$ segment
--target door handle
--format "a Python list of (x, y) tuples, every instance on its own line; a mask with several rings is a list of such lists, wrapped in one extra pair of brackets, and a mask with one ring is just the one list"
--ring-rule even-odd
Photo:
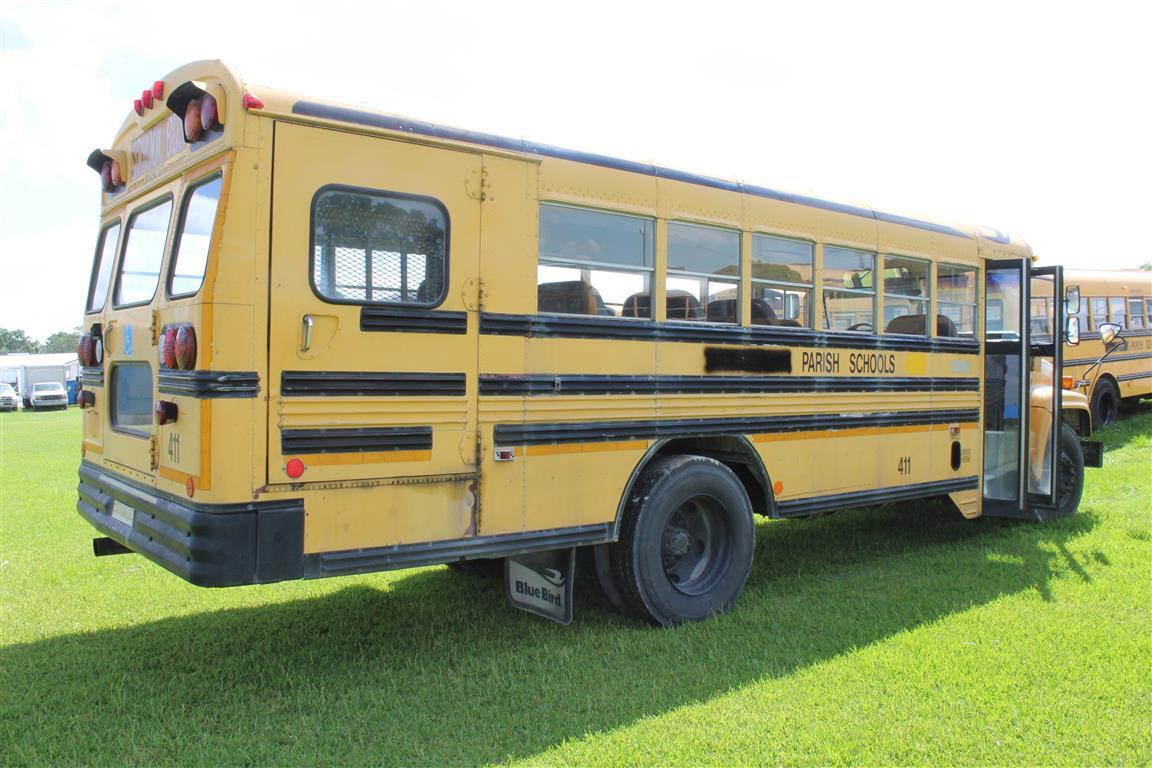
[(303, 315), (303, 339), (301, 349), (302, 352), (307, 352), (311, 347), (313, 340), (314, 321), (311, 315)]

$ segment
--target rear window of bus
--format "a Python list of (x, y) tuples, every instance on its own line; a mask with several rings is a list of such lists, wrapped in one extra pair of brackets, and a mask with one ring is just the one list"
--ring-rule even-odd
[(114, 297), (114, 306), (121, 307), (147, 303), (155, 294), (164, 253), (172, 208), (172, 197), (168, 196), (135, 211), (130, 219), (125, 237), (124, 251), (118, 275)]

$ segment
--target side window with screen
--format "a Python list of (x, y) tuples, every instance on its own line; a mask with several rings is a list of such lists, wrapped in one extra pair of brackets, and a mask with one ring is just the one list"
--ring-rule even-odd
[(538, 312), (551, 313), (652, 318), (650, 293), (654, 259), (655, 219), (552, 204), (541, 204), (539, 225)]
[(222, 178), (218, 175), (192, 187), (185, 197), (182, 210), (169, 284), (169, 294), (173, 297), (193, 295), (198, 292), (203, 281), (222, 185)]
[(326, 186), (314, 197), (311, 248), (311, 278), (316, 293), (328, 302), (362, 304), (403, 304), (435, 307), (443, 301), (447, 290), (449, 225), (447, 211), (438, 200), (395, 193)]

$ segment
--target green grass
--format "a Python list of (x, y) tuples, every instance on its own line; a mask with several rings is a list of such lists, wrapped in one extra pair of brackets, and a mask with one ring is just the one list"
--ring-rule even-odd
[(1091, 470), (1080, 514), (1055, 524), (965, 521), (943, 504), (911, 505), (758, 526), (757, 562), (747, 590), (732, 614), (672, 631), (649, 629), (614, 615), (578, 594), (575, 624), (565, 629), (508, 608), (498, 583), (455, 574), (443, 568), (224, 590), (194, 588), (136, 555), (95, 559), (89, 547), (94, 531), (73, 511), (80, 414), (72, 412), (0, 415), (0, 763), (17, 764), (347, 764), (713, 764), (1149, 764), (1152, 760), (1152, 414), (1145, 410), (1106, 432), (1106, 469)]

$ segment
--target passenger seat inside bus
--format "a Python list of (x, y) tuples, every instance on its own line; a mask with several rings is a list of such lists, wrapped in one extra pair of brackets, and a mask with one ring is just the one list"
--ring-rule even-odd
[(614, 312), (606, 305), (598, 291), (592, 286), (582, 281), (577, 280), (538, 284), (538, 312), (589, 315), (600, 315), (615, 316)]
[[(892, 334), (899, 334), (924, 336), (926, 332), (925, 321), (927, 317), (923, 314), (898, 316), (888, 323), (885, 329), (885, 333)], [(954, 337), (958, 335), (956, 328), (952, 320), (945, 315), (938, 314), (936, 335), (940, 337)]]
[[(691, 294), (685, 291), (673, 290), (666, 293), (666, 315), (668, 320), (702, 320), (707, 319), (699, 301)], [(622, 316), (647, 318), (651, 317), (651, 301), (649, 293), (638, 293), (628, 297), (622, 308)]]

